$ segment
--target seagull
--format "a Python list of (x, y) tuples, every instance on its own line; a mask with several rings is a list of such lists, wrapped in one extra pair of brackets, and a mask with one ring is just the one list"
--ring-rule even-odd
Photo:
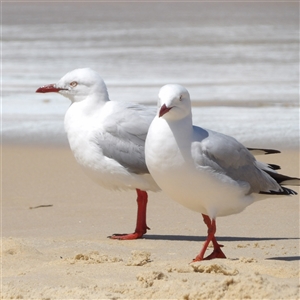
[[(276, 170), (281, 167), (274, 165), (270, 165), (257, 161), (252, 153), (257, 154), (271, 154), (277, 152), (270, 149), (261, 150), (253, 148), (248, 149), (232, 137), (204, 128), (193, 126), (190, 96), (186, 88), (176, 84), (169, 84), (160, 88), (157, 114), (150, 126), (146, 140), (145, 149), (146, 164), (152, 176), (162, 190), (171, 198), (186, 207), (202, 214), (204, 221), (208, 228), (207, 238), (200, 252), (193, 261), (199, 261), (226, 257), (216, 239), (216, 218), (241, 212), (248, 206), (256, 201), (271, 197), (296, 195), (298, 193), (282, 185), (300, 185), (300, 179), (279, 174)], [(213, 252), (205, 258), (204, 256), (210, 241), (213, 245)]]
[(114, 234), (109, 238), (127, 240), (141, 238), (149, 228), (146, 223), (146, 213), (148, 198), (147, 191), (159, 191), (160, 189), (151, 176), (145, 163), (144, 145), (148, 129), (156, 113), (155, 108), (145, 106), (133, 103), (117, 101), (110, 101), (106, 86), (103, 80), (97, 72), (89, 68), (74, 69), (65, 75), (55, 84), (46, 85), (37, 89), (36, 93), (43, 93), (56, 92), (70, 99), (71, 104), (65, 115), (64, 124), (70, 147), (77, 161), (88, 175), (100, 185), (106, 188), (116, 190), (130, 190), (135, 189), (137, 193), (137, 207), (138, 205), (136, 228), (133, 234)]

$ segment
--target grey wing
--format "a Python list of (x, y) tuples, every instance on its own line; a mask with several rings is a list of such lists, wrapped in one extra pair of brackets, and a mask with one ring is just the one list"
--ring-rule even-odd
[(102, 149), (103, 155), (116, 161), (123, 166), (130, 172), (140, 174), (149, 173), (148, 169), (145, 162), (145, 153), (144, 149), (145, 145), (145, 141), (149, 127), (156, 113), (156, 109), (136, 104), (112, 103), (113, 109), (111, 114), (102, 122), (103, 128), (102, 132), (97, 135), (95, 141), (98, 146)]
[(282, 191), (281, 186), (265, 171), (271, 171), (275, 173), (268, 165), (258, 162), (256, 160), (249, 150), (236, 140), (229, 136), (209, 130), (205, 130), (207, 133), (205, 138), (196, 136), (195, 142), (192, 147), (192, 154), (196, 163), (202, 166), (210, 167), (214, 170), (225, 175), (238, 182), (245, 182), (249, 185), (249, 189), (248, 193), (256, 193), (274, 191)]

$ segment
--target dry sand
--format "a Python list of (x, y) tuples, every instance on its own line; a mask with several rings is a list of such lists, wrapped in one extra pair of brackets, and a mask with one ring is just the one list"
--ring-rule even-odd
[[(127, 241), (110, 240), (106, 237), (113, 233), (132, 232), (135, 226), (136, 207), (135, 192), (106, 191), (88, 179), (76, 163), (69, 149), (15, 146), (4, 146), (2, 156), (2, 299), (210, 299), (299, 299), (299, 196), (265, 200), (251, 206), (240, 214), (217, 219), (217, 236), (228, 258), (189, 264), (199, 252), (206, 235), (206, 229), (200, 214), (190, 211), (169, 199), (162, 193), (149, 193), (148, 225), (152, 228), (143, 240)], [(272, 163), (279, 162), (283, 167), (283, 173), (299, 176), (299, 152), (286, 150), (284, 154), (263, 157)]]

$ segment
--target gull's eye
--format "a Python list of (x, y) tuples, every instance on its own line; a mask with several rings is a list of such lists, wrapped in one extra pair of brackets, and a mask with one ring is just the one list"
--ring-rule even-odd
[(182, 101), (182, 95), (180, 95), (179, 100)]
[(79, 84), (75, 81), (74, 81), (70, 83), (71, 88), (72, 87), (75, 87)]

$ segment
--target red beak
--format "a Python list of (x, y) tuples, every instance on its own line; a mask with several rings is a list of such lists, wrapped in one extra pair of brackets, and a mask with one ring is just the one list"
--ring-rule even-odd
[(172, 107), (168, 108), (165, 104), (160, 108), (159, 115), (159, 117), (161, 117), (169, 111), (170, 111)]
[(56, 87), (55, 84), (48, 84), (50, 85), (46, 85), (41, 87), (36, 90), (36, 93), (43, 93), (54, 92), (58, 92), (62, 89)]

